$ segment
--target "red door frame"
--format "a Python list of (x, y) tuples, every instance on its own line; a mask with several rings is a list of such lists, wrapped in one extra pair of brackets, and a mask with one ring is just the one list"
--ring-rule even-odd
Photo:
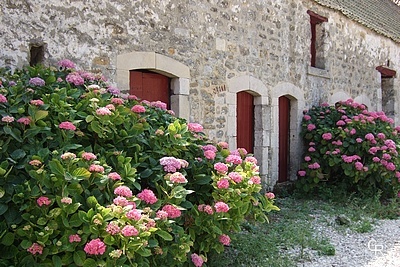
[(170, 106), (170, 79), (164, 75), (148, 71), (142, 70), (130, 70), (130, 89), (129, 93), (138, 97), (138, 98), (152, 102), (153, 101), (161, 101), (167, 104), (168, 109)]
[(254, 97), (250, 93), (243, 91), (237, 93), (237, 148), (245, 148), (249, 153), (253, 153), (254, 147)]
[(288, 181), (289, 157), (289, 152), (290, 144), (289, 140), (290, 126), (290, 99), (282, 95), (279, 99), (279, 157), (278, 170), (279, 174), (278, 178), (278, 182), (284, 182)]

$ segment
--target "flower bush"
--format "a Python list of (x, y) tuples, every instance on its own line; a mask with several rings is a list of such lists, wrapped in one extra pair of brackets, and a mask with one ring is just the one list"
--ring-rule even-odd
[(201, 125), (174, 117), (172, 111), (166, 109), (165, 103), (140, 100), (135, 96), (122, 94), (116, 88), (109, 86), (103, 76), (75, 69), (75, 64), (68, 60), (61, 60), (58, 68), (30, 67), (12, 72), (0, 69), (0, 250), (0, 266), (202, 266), (206, 266), (208, 252), (221, 252), (230, 242), (230, 232), (239, 230), (244, 219), (251, 218), (267, 221), (266, 212), (279, 209), (273, 204), (273, 193), (263, 194), (256, 160), (243, 149), (229, 151), (226, 143), (213, 144), (203, 133)]
[(400, 178), (400, 161), (398, 156), (400, 140), (399, 135), (400, 127), (393, 127), (393, 120), (389, 118), (382, 112), (369, 112), (365, 106), (350, 100), (339, 102), (336, 106), (322, 105), (304, 112), (302, 124), (302, 136), (307, 144), (307, 148), (301, 168), (298, 172), (300, 189), (309, 192), (319, 188), (322, 184), (335, 185), (347, 192), (356, 192), (365, 196), (372, 196), (378, 193), (385, 198), (394, 197), (399, 192)]

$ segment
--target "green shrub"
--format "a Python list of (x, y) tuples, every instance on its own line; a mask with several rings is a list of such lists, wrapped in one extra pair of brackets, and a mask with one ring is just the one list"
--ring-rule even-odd
[(59, 62), (59, 69), (38, 66), (14, 71), (0, 70), (0, 206), (0, 266), (183, 266), (187, 265), (206, 266), (207, 252), (221, 252), (230, 241), (229, 234), (237, 230), (245, 218), (252, 217), (264, 222), (267, 218), (265, 213), (276, 209), (271, 193), (263, 194), (256, 160), (243, 149), (228, 151), (226, 142), (215, 145), (206, 138), (200, 125), (174, 117), (163, 102), (141, 101), (134, 96), (121, 94), (117, 89), (109, 86), (101, 75), (76, 70), (72, 62), (65, 60)]
[(325, 186), (333, 186), (341, 192), (354, 192), (362, 196), (372, 196), (380, 193), (383, 198), (391, 198), (396, 196), (399, 190), (400, 175), (399, 146), (399, 127), (393, 128), (393, 120), (389, 118), (382, 112), (369, 112), (365, 106), (350, 100), (340, 102), (335, 106), (321, 105), (304, 112), (301, 135), (306, 143), (307, 150), (304, 156), (304, 160), (298, 173), (299, 177), (298, 187), (305, 192), (314, 192)]

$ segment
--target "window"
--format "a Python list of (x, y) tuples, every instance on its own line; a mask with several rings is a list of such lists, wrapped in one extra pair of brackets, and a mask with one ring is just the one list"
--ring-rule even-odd
[(381, 73), (381, 81), (382, 103), (382, 108), (386, 115), (389, 117), (394, 119), (395, 115), (395, 105), (394, 107), (395, 101), (394, 79), (396, 75), (396, 71), (395, 71), (384, 66), (379, 66), (375, 68)]
[(30, 66), (34, 66), (43, 62), (44, 60), (44, 46), (42, 45), (32, 44), (30, 47), (30, 58), (29, 62)]
[(322, 24), (323, 22), (327, 22), (328, 20), (327, 18), (319, 15), (312, 11), (308, 10), (307, 12), (310, 16), (311, 34), (311, 66), (316, 68), (325, 69), (325, 52), (324, 48), (325, 30)]

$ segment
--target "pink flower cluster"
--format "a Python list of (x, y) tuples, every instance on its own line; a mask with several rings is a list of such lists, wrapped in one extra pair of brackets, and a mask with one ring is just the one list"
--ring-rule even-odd
[(173, 183), (184, 184), (182, 183), (187, 183), (187, 180), (184, 175), (178, 172), (176, 172), (174, 173), (169, 176), (169, 180)]
[(342, 160), (346, 163), (351, 163), (358, 160), (361, 160), (361, 157), (357, 155), (348, 156), (346, 155), (342, 155)]
[(165, 205), (162, 209), (162, 211), (166, 212), (169, 219), (170, 218), (177, 218), (181, 216), (181, 211), (177, 208), (175, 206), (171, 205), (167, 204), (169, 205)]
[(115, 181), (117, 180), (121, 180), (121, 176), (116, 172), (112, 172), (108, 174), (108, 178)]
[(124, 186), (118, 186), (118, 187), (114, 189), (114, 194), (125, 197), (132, 197), (132, 191), (128, 188), (130, 187)]
[(204, 212), (210, 215), (212, 215), (214, 212), (213, 208), (209, 205), (204, 204), (200, 204), (198, 205), (198, 209), (200, 212)]
[(59, 125), (60, 130), (61, 129), (74, 131), (76, 130), (76, 126), (72, 123), (67, 121), (63, 122), (62, 121)]
[(91, 164), (93, 165), (90, 165), (89, 170), (90, 172), (103, 173), (104, 171), (104, 167), (100, 165), (95, 164)]
[(197, 123), (188, 123), (188, 126), (187, 124), (189, 131), (196, 133), (202, 132), (203, 130), (203, 126)]
[(16, 119), (14, 117), (10, 116), (5, 116), (2, 118), (2, 122), (10, 123), (14, 121)]
[(226, 174), (228, 171), (228, 166), (224, 163), (218, 162), (214, 164), (214, 169), (220, 174)]
[(112, 98), (111, 101), (112, 104), (119, 105), (123, 105), (125, 101), (124, 99), (120, 98)]
[(42, 100), (38, 99), (39, 100), (31, 100), (30, 103), (31, 104), (35, 106), (40, 106), (44, 105), (44, 102)]
[(238, 183), (242, 182), (243, 178), (239, 173), (235, 172), (230, 172), (228, 175), (229, 178), (236, 183)]
[(132, 111), (136, 113), (142, 113), (146, 112), (146, 108), (144, 106), (140, 105), (136, 105), (132, 107), (131, 110)]
[(2, 94), (0, 94), (0, 103), (7, 103), (8, 102), (6, 97)]
[(169, 172), (175, 172), (181, 168), (182, 166), (183, 168), (182, 163), (184, 163), (180, 160), (173, 157), (164, 157), (160, 159), (160, 163), (163, 167), (164, 165), (164, 171)]
[(238, 164), (237, 165), (242, 163), (242, 158), (238, 155), (232, 155), (232, 154), (228, 156), (228, 157), (224, 160), (228, 163)]
[(196, 267), (201, 267), (203, 265), (204, 261), (202, 257), (195, 253), (194, 252), (191, 256), (191, 259), (193, 263), (195, 266)]
[(105, 107), (100, 107), (102, 108), (98, 108), (96, 111), (96, 114), (100, 116), (104, 116), (111, 115), (112, 113), (109, 108)]
[(43, 247), (37, 243), (33, 243), (27, 250), (29, 252), (33, 255), (38, 254), (40, 254), (40, 256), (43, 252)]
[(229, 246), (231, 241), (230, 237), (227, 235), (223, 234), (219, 236), (219, 242), (224, 245), (227, 246)]
[(216, 203), (215, 203), (214, 207), (216, 212), (219, 213), (225, 213), (229, 211), (229, 206), (225, 203), (221, 201), (220, 201)]
[(69, 236), (69, 241), (70, 243), (77, 242), (79, 242), (77, 243), (81, 242), (81, 238), (78, 234), (74, 234)]
[(152, 191), (148, 189), (145, 189), (138, 194), (137, 193), (137, 197), (143, 201), (149, 204), (153, 204), (157, 202), (158, 200), (153, 191)]
[(31, 85), (38, 86), (43, 86), (45, 85), (45, 81), (41, 78), (37, 77), (33, 77), (35, 78), (31, 78), (29, 81), (30, 86)]
[(111, 235), (115, 235), (119, 233), (120, 233), (121, 230), (120, 227), (119, 227), (117, 222), (111, 221), (113, 222), (111, 222), (107, 225), (106, 232), (110, 234)]
[(141, 219), (142, 215), (142, 212), (141, 211), (136, 209), (131, 209), (133, 210), (129, 210), (126, 214), (126, 216), (128, 219), (132, 219), (137, 221)]
[(88, 152), (83, 152), (81, 157), (85, 160), (88, 161), (95, 160), (97, 158), (96, 155), (92, 154), (94, 153)]
[(43, 205), (47, 206), (51, 204), (51, 202), (49, 198), (44, 196), (40, 196), (42, 197), (39, 197), (36, 201), (39, 206), (43, 206)]
[(67, 82), (75, 85), (76, 86), (83, 85), (84, 83), (85, 82), (83, 77), (77, 72), (74, 72), (67, 75), (66, 80)]
[(126, 225), (126, 227), (125, 225), (121, 231), (122, 235), (126, 237), (129, 237), (136, 236), (140, 233), (139, 232), (135, 227), (130, 225)]
[(218, 190), (219, 189), (225, 189), (229, 188), (229, 186), (230, 184), (228, 179), (224, 178), (220, 180), (217, 183)]
[(17, 122), (25, 125), (29, 125), (31, 123), (31, 119), (28, 117), (22, 117), (18, 119)]
[(106, 245), (98, 238), (93, 240), (92, 240), (85, 245), (84, 250), (87, 254), (92, 255), (101, 255), (105, 253), (106, 249)]
[(151, 102), (150, 105), (154, 107), (159, 108), (163, 110), (167, 110), (167, 104), (161, 101), (153, 101), (155, 102)]
[(73, 69), (75, 68), (75, 64), (70, 60), (66, 59), (62, 59), (64, 60), (61, 60), (57, 63), (59, 67), (65, 68), (68, 69)]

